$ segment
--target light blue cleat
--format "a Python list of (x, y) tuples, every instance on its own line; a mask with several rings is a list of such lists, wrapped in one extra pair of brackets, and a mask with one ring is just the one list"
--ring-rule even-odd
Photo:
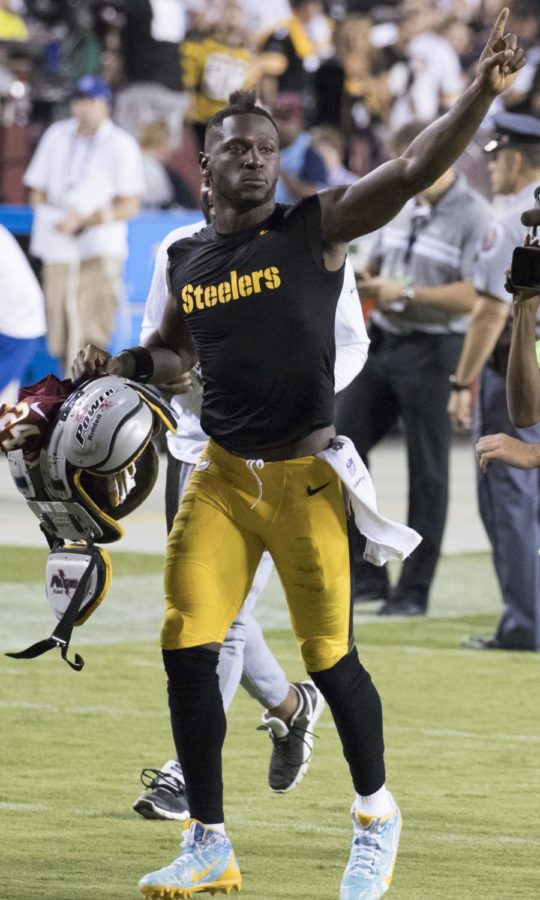
[(184, 898), (191, 898), (194, 894), (204, 892), (230, 894), (232, 890), (241, 891), (241, 876), (231, 843), (227, 837), (194, 819), (189, 819), (185, 824), (180, 855), (169, 865), (145, 876), (139, 882), (140, 889), (146, 898), (173, 900)]
[(343, 876), (340, 893), (340, 900), (376, 900), (385, 894), (391, 884), (397, 853), (402, 821), (399, 809), (396, 805), (394, 811), (383, 817), (371, 817), (353, 809), (352, 813), (353, 823), (353, 840), (350, 857)]

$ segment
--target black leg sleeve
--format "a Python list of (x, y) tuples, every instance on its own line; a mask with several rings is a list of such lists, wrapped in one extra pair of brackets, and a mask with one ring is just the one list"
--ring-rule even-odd
[(379, 695), (368, 672), (361, 666), (356, 648), (351, 651), (330, 669), (309, 674), (325, 698), (331, 710), (342, 744), (344, 755), (348, 763), (356, 792), (365, 796), (376, 792), (385, 782), (382, 706)]
[(226, 720), (216, 671), (219, 654), (201, 646), (187, 649), (163, 651), (164, 666), (168, 676), (168, 693), (172, 730), (177, 753), (185, 779), (190, 815), (206, 824), (224, 822), (223, 800), (222, 763), (221, 754), (226, 732)]

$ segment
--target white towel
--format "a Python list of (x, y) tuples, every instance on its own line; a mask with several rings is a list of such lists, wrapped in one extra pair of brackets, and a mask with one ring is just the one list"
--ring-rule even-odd
[(357, 528), (367, 539), (364, 559), (376, 565), (381, 566), (391, 559), (402, 560), (411, 554), (422, 539), (415, 530), (382, 516), (378, 511), (375, 488), (368, 470), (350, 439), (338, 434), (329, 449), (316, 453), (317, 457), (325, 461), (339, 476), (348, 494)]

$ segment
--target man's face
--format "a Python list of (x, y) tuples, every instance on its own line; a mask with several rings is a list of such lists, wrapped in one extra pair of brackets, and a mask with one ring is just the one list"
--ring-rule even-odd
[(487, 165), (491, 183), (491, 187), (494, 194), (509, 194), (515, 192), (517, 175), (519, 174), (519, 163), (517, 151), (510, 149), (500, 149), (492, 152), (488, 157)]
[(211, 133), (209, 147), (200, 160), (204, 176), (209, 179), (215, 204), (221, 199), (235, 210), (245, 211), (262, 205), (272, 198), (279, 173), (278, 135), (272, 123), (267, 118), (257, 115), (244, 114), (226, 117), (219, 129)]
[(89, 131), (96, 130), (99, 126), (109, 115), (109, 107), (107, 101), (101, 98), (77, 98), (72, 101), (72, 114), (82, 128)]
[(289, 146), (300, 135), (304, 129), (302, 118), (298, 115), (286, 111), (276, 110), (272, 113), (278, 130), (279, 142), (280, 147), (285, 148)]

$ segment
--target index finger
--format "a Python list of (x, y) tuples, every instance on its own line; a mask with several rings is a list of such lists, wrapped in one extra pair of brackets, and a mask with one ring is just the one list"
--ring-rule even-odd
[(497, 40), (503, 38), (505, 26), (509, 15), (509, 9), (505, 6), (499, 14), (492, 28), (491, 32), (487, 41), (486, 46), (490, 46)]

